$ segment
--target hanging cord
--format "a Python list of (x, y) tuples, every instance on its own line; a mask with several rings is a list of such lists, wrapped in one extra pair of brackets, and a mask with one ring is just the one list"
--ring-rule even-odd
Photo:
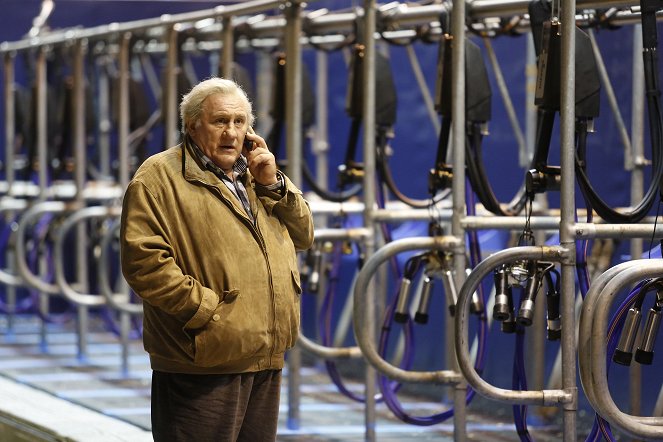
[(431, 198), (423, 200), (415, 200), (405, 195), (398, 187), (394, 179), (389, 165), (387, 152), (389, 148), (388, 142), (387, 131), (383, 128), (378, 128), (377, 132), (376, 151), (376, 157), (377, 171), (381, 180), (385, 183), (387, 187), (396, 199), (413, 208), (429, 208), (437, 204), (444, 199), (448, 197), (450, 191), (431, 194)]
[[(429, 416), (413, 416), (405, 411), (395, 394), (397, 390), (390, 385), (387, 377), (380, 375), (378, 379), (385, 403), (395, 416), (406, 423), (423, 426), (435, 425), (448, 419), (454, 415), (454, 408)], [(475, 368), (478, 373), (482, 373), (485, 363), (487, 332), (486, 316), (483, 310), (479, 312), (478, 342), (477, 357), (475, 363)], [(386, 351), (393, 318), (392, 312), (387, 312), (381, 333), (380, 348), (381, 355)], [(476, 265), (481, 259), (481, 255), (477, 232), (469, 232), (470, 250), (470, 260)], [(411, 280), (419, 270), (426, 254), (409, 259), (406, 264), (404, 276)], [(408, 334), (412, 327), (411, 317), (407, 313), (403, 326), (405, 327), (406, 341), (410, 343), (411, 339)], [(473, 214), (475, 202), (469, 191), (467, 197), (468, 214)], [(475, 391), (468, 386), (465, 400), (468, 405), (475, 395)], [(483, 290), (481, 285), (478, 290), (481, 306), (485, 305)], [(392, 303), (392, 307), (399, 302), (395, 296), (396, 303)]]
[[(653, 246), (653, 241), (654, 243), (656, 229), (660, 213), (661, 203), (663, 200), (663, 195), (660, 195), (656, 210), (656, 214), (654, 220), (654, 224), (648, 250), (648, 258), (651, 259), (651, 253)], [(663, 258), (663, 238), (659, 244), (659, 249)]]
[[(340, 273), (340, 258), (342, 253), (340, 244), (335, 244), (332, 254), (332, 265), (329, 274), (326, 293), (321, 306), (318, 321), (318, 326), (322, 344), (326, 346), (333, 346), (331, 328), (331, 321), (334, 297), (337, 290), (337, 285)], [(336, 364), (333, 360), (325, 360), (325, 366), (330, 378), (341, 394), (356, 402), (364, 403), (366, 398), (353, 392), (346, 387), (341, 375)], [(376, 401), (382, 401), (382, 396), (376, 396)]]
[[(319, 331), (323, 345), (332, 346), (331, 319), (331, 315), (333, 308), (333, 300), (337, 291), (337, 287), (340, 271), (340, 265), (341, 247), (338, 245), (334, 247), (332, 266), (328, 276), (330, 282), (327, 286), (327, 291), (320, 310), (319, 319)], [(354, 401), (364, 403), (367, 398), (356, 394), (349, 390), (344, 384), (341, 375), (335, 362), (330, 360), (325, 360), (325, 366), (332, 381), (337, 387), (342, 394)], [(400, 364), (400, 368), (405, 369), (411, 368), (413, 358), (411, 349), (413, 344), (412, 337), (412, 329), (411, 324), (405, 330), (406, 344), (404, 354)], [(394, 302), (387, 309), (385, 313), (385, 327), (389, 328), (391, 324), (390, 319), (395, 309), (396, 297), (394, 297)], [(396, 276), (400, 277), (400, 273), (395, 258), (391, 258), (391, 264)], [(387, 391), (392, 389), (395, 391), (399, 390), (401, 384), (396, 382), (389, 382)], [(391, 235), (388, 229), (383, 225), (383, 233), (387, 242), (391, 242)], [(383, 394), (376, 395), (375, 399), (378, 401), (383, 401)], [(382, 207), (383, 203), (381, 197), (378, 194), (378, 202)], [(380, 353), (383, 354), (385, 350), (380, 347)]]
[(527, 195), (525, 191), (525, 185), (523, 184), (515, 197), (510, 204), (510, 206), (503, 209), (494, 192), (487, 178), (487, 174), (484, 165), (481, 148), (482, 140), (481, 130), (479, 125), (475, 123), (470, 123), (465, 143), (467, 171), (470, 182), (472, 186), (484, 207), (490, 212), (497, 215), (506, 216), (515, 216), (521, 213), (527, 201)]
[[(597, 212), (606, 221), (616, 223), (632, 223), (637, 222), (644, 218), (652, 207), (657, 192), (660, 188), (663, 177), (663, 161), (661, 152), (663, 140), (663, 117), (661, 109), (658, 69), (656, 15), (659, 6), (656, 1), (646, 0), (641, 0), (641, 14), (643, 41), (643, 59), (645, 84), (653, 168), (652, 177), (649, 187), (642, 201), (631, 212), (620, 212), (609, 207), (598, 195), (591, 185), (583, 167), (580, 167), (576, 158), (576, 171), (581, 189)], [(584, 158), (579, 159), (584, 162)]]
[[(525, 338), (526, 326), (518, 320), (515, 326), (515, 346), (513, 366), (512, 385), (512, 389), (517, 390), (526, 391), (528, 388), (524, 357), (525, 347)], [(527, 416), (528, 406), (524, 404), (514, 404), (512, 408), (514, 417), (514, 422), (517, 433), (521, 441), (528, 442), (533, 440), (529, 432), (527, 424)], [(548, 297), (552, 293), (559, 294), (559, 275), (553, 263), (539, 263), (538, 267), (534, 271), (541, 273), (540, 281), (545, 280), (548, 285)], [(549, 328), (548, 333), (548, 339), (552, 338), (556, 339), (557, 334), (551, 332), (557, 332)], [(522, 306), (523, 300), (527, 295), (523, 292), (521, 287), (521, 294), (519, 302)], [(548, 310), (548, 316), (549, 322), (555, 314), (551, 314), (550, 304)], [(558, 277), (555, 283), (550, 273), (553, 273)], [(534, 287), (537, 292), (539, 287)]]
[[(516, 344), (514, 353), (512, 383), (512, 389), (526, 391), (527, 389), (527, 384), (524, 360), (524, 345), (525, 327), (517, 323), (516, 328)], [(514, 421), (517, 433), (521, 441), (528, 442), (532, 439), (527, 427), (527, 405), (514, 404), (512, 408), (513, 409)]]
[[(477, 196), (486, 209), (492, 213), (503, 216), (515, 216), (521, 212), (525, 203), (525, 185), (523, 184), (515, 197), (504, 210), (496, 197), (488, 180), (483, 164), (481, 149), (482, 133), (491, 116), (491, 88), (480, 48), (469, 39), (465, 39), (467, 84), (472, 86), (466, 89), (466, 107), (465, 111), (467, 123), (465, 143), (467, 174)], [(446, 162), (448, 155), (451, 121), (452, 121), (450, 97), (451, 97), (451, 46), (453, 39), (448, 36), (441, 40), (438, 64), (438, 87), (436, 108), (443, 118), (438, 141), (438, 148), (435, 165), (435, 169), (430, 172), (430, 193), (450, 187), (454, 168)]]
[[(589, 289), (591, 279), (587, 263), (589, 240), (576, 240), (576, 272), (580, 291), (582, 299), (584, 299)], [(582, 122), (579, 124), (585, 129), (576, 130), (577, 148), (578, 158), (585, 158), (586, 144), (583, 140), (586, 140), (586, 123)], [(584, 192), (582, 193), (586, 209), (586, 223), (593, 223), (593, 205)], [(575, 163), (580, 167), (584, 168), (584, 161)], [(576, 223), (578, 218), (576, 209), (574, 216)]]
[[(275, 59), (274, 75), (275, 79), (274, 94), (270, 115), (272, 119), (272, 126), (266, 137), (267, 144), (278, 160), (280, 155), (285, 121), (285, 86), (286, 55), (281, 52), (276, 52)], [(313, 172), (306, 161), (302, 161), (302, 174), (306, 183), (317, 195), (326, 200), (334, 202), (344, 202), (359, 194), (362, 188), (362, 184), (356, 181), (356, 176), (348, 180), (344, 180), (345, 176), (341, 174), (338, 184), (338, 192), (331, 191), (318, 184)], [(308, 71), (302, 70), (303, 86), (306, 89), (302, 95), (302, 126), (304, 131), (302, 139), (307, 139), (305, 132), (307, 127), (313, 124), (315, 106), (314, 101), (314, 93), (308, 80)], [(346, 147), (346, 161), (342, 170), (354, 170), (354, 167), (349, 165), (347, 157), (354, 159), (361, 121), (356, 118), (352, 120)]]

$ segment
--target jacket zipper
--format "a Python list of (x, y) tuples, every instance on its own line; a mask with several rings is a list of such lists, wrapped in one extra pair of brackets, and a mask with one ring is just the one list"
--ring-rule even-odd
[[(269, 358), (268, 365), (272, 366), (272, 360), (276, 345), (276, 305), (271, 266), (268, 257), (265, 242), (256, 225), (254, 225), (248, 215), (238, 210), (223, 194), (217, 187), (198, 179), (191, 179), (209, 188), (213, 188), (216, 193), (220, 196), (222, 201), (233, 210), (235, 214), (240, 216), (251, 230), (256, 238), (263, 253), (268, 272), (272, 310), (272, 322), (270, 327), (270, 331), (272, 342), (269, 354)], [(256, 223), (257, 225), (257, 216), (256, 218)]]

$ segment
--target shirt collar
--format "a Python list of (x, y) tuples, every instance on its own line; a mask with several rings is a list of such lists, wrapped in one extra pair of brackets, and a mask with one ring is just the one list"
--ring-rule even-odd
[[(202, 163), (204, 168), (209, 170), (222, 179), (229, 179), (225, 172), (214, 163), (210, 158), (206, 156), (197, 144), (193, 140), (189, 135), (190, 145), (192, 146), (192, 150)], [(246, 158), (241, 154), (233, 166), (233, 177), (241, 177), (246, 173), (248, 166)]]

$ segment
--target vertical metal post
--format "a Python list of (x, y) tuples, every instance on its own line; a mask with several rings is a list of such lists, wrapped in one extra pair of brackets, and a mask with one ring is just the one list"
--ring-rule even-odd
[[(14, 165), (15, 133), (15, 52), (6, 52), (4, 59), (4, 118), (5, 140), (5, 177), (8, 187), (8, 192), (10, 192), (14, 181)], [(15, 287), (11, 285), (5, 286), (7, 302), (7, 336), (13, 336), (13, 330), (16, 306), (16, 291)], [(5, 255), (9, 267), (11, 267), (13, 262), (13, 253), (10, 248), (6, 248)], [(5, 217), (5, 223), (11, 219), (9, 213)]]
[[(287, 22), (285, 40), (287, 58), (286, 65), (286, 101), (285, 105), (286, 123), (286, 142), (287, 174), (296, 186), (302, 187), (302, 144), (301, 97), (302, 93), (301, 86), (302, 55), (301, 51), (300, 38), (302, 28), (301, 7), (300, 2), (292, 2), (287, 5), (285, 12)], [(289, 350), (288, 359), (288, 398), (289, 404), (287, 426), (292, 429), (298, 429), (300, 425), (300, 416), (299, 412), (300, 400), (300, 391), (301, 349), (298, 345)]]
[[(129, 94), (130, 66), (130, 49), (131, 34), (127, 32), (120, 36), (118, 59), (119, 94), (118, 103), (118, 144), (119, 166), (118, 181), (122, 190), (126, 189), (130, 180), (130, 156), (129, 139), (130, 117)], [(121, 358), (121, 368), (123, 375), (128, 375), (128, 370), (130, 321), (130, 315), (126, 312), (120, 312), (120, 337), (122, 353)]]
[(223, 43), (222, 48), (222, 54), (221, 65), (222, 69), (221, 74), (223, 78), (232, 79), (232, 65), (234, 57), (234, 39), (232, 23), (230, 16), (224, 16), (222, 20), (222, 39)]
[(564, 442), (576, 441), (577, 387), (576, 383), (575, 320), (575, 252), (576, 248), (574, 231), (575, 217), (575, 161), (574, 157), (575, 107), (575, 0), (561, 0), (561, 31), (560, 114), (560, 134), (561, 194), (560, 245), (568, 250), (568, 254), (561, 267), (562, 288), (561, 295), (561, 316), (564, 322), (561, 339), (562, 361), (562, 388), (572, 396), (573, 400), (563, 405), (563, 425)]
[(269, 130), (273, 122), (270, 113), (270, 103), (272, 98), (273, 68), (272, 61), (273, 63), (272, 55), (259, 50), (255, 55), (256, 59), (256, 107), (253, 109), (257, 119), (256, 130), (257, 133), (262, 133)]
[(130, 49), (129, 45), (131, 37), (131, 33), (123, 33), (120, 37), (118, 59), (118, 79), (119, 83), (118, 114), (118, 145), (119, 167), (118, 180), (122, 189), (126, 189), (130, 178), (129, 163), (130, 152), (129, 145), (130, 110), (129, 103), (129, 81), (130, 77), (129, 62), (129, 55)]
[(316, 125), (315, 134), (313, 142), (313, 149), (316, 159), (316, 181), (319, 186), (324, 189), (328, 189), (328, 154), (329, 150), (328, 123), (328, 56), (324, 51), (316, 51), (316, 58)]
[[(368, 258), (375, 252), (375, 245), (376, 225), (374, 221), (374, 215), (376, 200), (376, 189), (375, 176), (376, 170), (375, 147), (375, 111), (376, 99), (375, 80), (376, 76), (375, 67), (375, 45), (374, 34), (376, 27), (376, 2), (372, 0), (364, 0), (364, 26), (365, 44), (362, 76), (364, 93), (362, 111), (364, 123), (363, 142), (364, 174), (363, 180), (364, 198), (364, 224), (367, 229), (374, 233), (365, 239), (365, 253)], [(376, 441), (376, 391), (377, 371), (368, 363), (365, 372), (365, 441)], [(374, 342), (377, 336), (376, 323), (376, 305), (367, 305), (366, 310), (367, 325), (367, 337)], [(369, 290), (374, 290), (374, 283), (369, 284)]]
[[(46, 68), (46, 48), (40, 47), (37, 53), (35, 69), (36, 93), (36, 127), (37, 131), (36, 136), (38, 179), (39, 194), (37, 199), (42, 200), (45, 198), (47, 181), (47, 110), (46, 101), (47, 97)], [(43, 292), (39, 292), (39, 307), (40, 311), (43, 315), (47, 315), (49, 310), (49, 295)], [(47, 349), (47, 335), (46, 322), (42, 320), (40, 327), (40, 344), (41, 350), (45, 352)], [(43, 256), (39, 260), (39, 272), (45, 272), (47, 266), (44, 262)], [(30, 160), (34, 161), (34, 157)]]
[[(73, 55), (73, 108), (71, 118), (72, 123), (74, 156), (75, 162), (74, 174), (75, 192), (75, 200), (78, 204), (83, 205), (83, 192), (85, 185), (86, 168), (85, 97), (85, 82), (83, 66), (83, 58), (87, 43), (79, 38), (72, 47)], [(83, 291), (87, 290), (88, 284), (87, 243), (87, 234), (84, 223), (79, 223), (76, 229), (76, 240), (75, 255), (77, 280)], [(88, 338), (87, 334), (88, 328), (89, 308), (84, 305), (77, 305), (77, 324), (78, 358), (83, 361), (87, 359)]]
[[(458, 239), (458, 244), (453, 251), (453, 264), (456, 287), (461, 287), (465, 280), (466, 258), (465, 232), (461, 224), (461, 218), (466, 215), (465, 194), (465, 88), (465, 25), (466, 5), (464, 0), (454, 0), (453, 3), (451, 28), (453, 37), (452, 52), (452, 89), (451, 93), (452, 105), (452, 152), (453, 164), (452, 191), (452, 203), (451, 234)], [(465, 425), (466, 415), (465, 393), (467, 384), (464, 380), (454, 387), (454, 441), (464, 441), (466, 437)], [(448, 368), (458, 370), (458, 366), (454, 352), (453, 365)]]
[[(535, 96), (537, 68), (533, 39), (530, 34), (527, 39), (525, 72), (526, 80), (526, 101), (525, 106), (526, 114), (525, 141), (524, 139), (525, 148), (519, 150), (519, 164), (523, 167), (528, 167), (532, 160), (535, 148), (537, 112), (537, 108), (535, 104)], [(531, 347), (534, 351), (531, 361), (532, 380), (530, 386), (532, 390), (543, 389), (545, 382), (545, 352), (542, 344), (545, 340), (545, 330), (543, 326), (545, 322), (545, 303), (541, 301), (536, 303), (535, 310), (536, 323), (541, 325), (534, 328), (528, 336)], [(536, 195), (536, 200), (543, 209), (548, 209), (547, 199), (545, 193)], [(536, 244), (543, 244), (545, 240), (544, 232), (537, 232)]]
[(177, 117), (178, 113), (177, 92), (177, 77), (179, 70), (178, 62), (177, 58), (179, 49), (178, 44), (178, 36), (177, 25), (173, 25), (166, 31), (167, 49), (167, 63), (164, 74), (165, 78), (163, 93), (163, 107), (165, 134), (164, 141), (165, 145), (164, 148), (168, 148), (174, 146), (177, 141)]
[(99, 154), (99, 168), (104, 179), (108, 179), (112, 176), (110, 154), (111, 150), (110, 145), (110, 131), (111, 127), (110, 102), (110, 89), (107, 65), (110, 61), (108, 55), (103, 55), (97, 58), (98, 79), (97, 110), (99, 116), (98, 127), (99, 136), (97, 142), (97, 147)]
[(39, 199), (45, 198), (45, 192), (48, 182), (47, 139), (48, 135), (47, 130), (47, 105), (46, 48), (40, 47), (37, 55), (35, 71), (36, 77), (36, 115), (37, 123), (36, 127), (37, 131), (36, 138), (38, 175)]
[(86, 181), (86, 133), (85, 118), (86, 112), (85, 103), (85, 80), (83, 64), (84, 53), (86, 50), (86, 42), (80, 39), (75, 42), (73, 49), (73, 99), (74, 107), (72, 119), (73, 121), (73, 135), (75, 168), (74, 169), (75, 199), (81, 203), (83, 200), (83, 191)]
[(14, 163), (15, 125), (15, 53), (11, 52), (6, 52), (4, 59), (4, 98), (5, 150), (5, 178), (10, 190), (14, 180)]
[[(631, 158), (626, 159), (626, 163), (632, 165), (631, 180), (631, 200), (634, 206), (642, 199), (644, 192), (644, 176), (643, 172), (644, 160), (644, 121), (645, 117), (644, 106), (645, 99), (644, 70), (644, 64), (642, 56), (643, 47), (642, 26), (638, 24), (633, 26), (633, 59), (631, 136)], [(629, 381), (630, 401), (629, 414), (640, 417), (641, 409), (641, 400), (642, 368), (640, 364), (631, 364)], [(643, 239), (632, 239), (630, 249), (631, 259), (637, 259), (643, 254)]]

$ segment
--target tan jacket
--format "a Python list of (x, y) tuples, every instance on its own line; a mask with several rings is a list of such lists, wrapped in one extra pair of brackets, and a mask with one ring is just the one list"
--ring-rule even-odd
[(313, 240), (313, 228), (311, 212), (300, 191), (286, 178), (286, 196), (254, 186), (250, 173), (245, 174), (247, 191), (256, 222), (253, 226), (238, 200), (218, 177), (201, 167), (187, 146), (183, 144), (152, 156), (137, 171), (124, 196), (121, 231), (121, 263), (124, 276), (130, 286), (144, 301), (144, 344), (154, 370), (184, 373), (234, 373), (283, 368), (285, 350), (293, 346), (298, 336), (301, 291), (296, 252), (310, 247)]

